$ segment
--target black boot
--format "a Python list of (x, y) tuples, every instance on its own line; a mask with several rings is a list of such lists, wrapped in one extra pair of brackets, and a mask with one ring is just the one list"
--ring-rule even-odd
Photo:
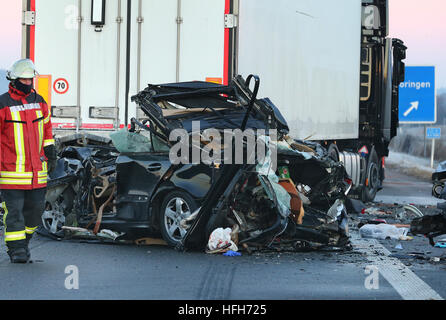
[(29, 256), (27, 252), (27, 244), (26, 240), (20, 240), (18, 241), (11, 241), (7, 243), (8, 250), (7, 252), (10, 258), (11, 263), (27, 263), (29, 259)]
[(29, 259), (27, 252), (25, 248), (21, 247), (22, 248), (16, 248), (10, 249), (8, 250), (8, 254), (10, 258), (11, 263), (27, 263)]
[(29, 243), (32, 237), (32, 234), (26, 234), (26, 241), (25, 239), (26, 243), (25, 248), (28, 260), (30, 260), (31, 255), (30, 254)]

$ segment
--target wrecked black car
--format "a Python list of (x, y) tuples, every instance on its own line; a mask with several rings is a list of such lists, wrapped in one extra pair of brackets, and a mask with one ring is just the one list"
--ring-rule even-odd
[[(332, 159), (323, 147), (313, 142), (295, 140), (288, 136), (288, 126), (280, 111), (268, 98), (258, 99), (257, 94), (261, 79), (251, 74), (246, 80), (237, 75), (228, 86), (199, 81), (157, 85), (150, 85), (132, 98), (146, 115), (142, 119), (133, 119), (129, 130), (124, 129), (110, 135), (111, 141), (100, 141), (75, 139), (67, 143), (61, 143), (57, 168), (50, 176), (47, 195), (47, 206), (42, 218), (44, 228), (52, 234), (62, 237), (77, 231), (114, 239), (135, 239), (147, 236), (161, 236), (170, 246), (185, 249), (204, 249), (211, 233), (217, 228), (232, 228), (231, 236), (236, 243), (246, 249), (263, 247), (286, 246), (292, 249), (348, 246), (348, 219), (344, 201), (351, 187), (351, 182), (342, 164)], [(193, 158), (197, 155), (205, 155), (205, 160)], [(221, 142), (216, 136), (225, 137)]]

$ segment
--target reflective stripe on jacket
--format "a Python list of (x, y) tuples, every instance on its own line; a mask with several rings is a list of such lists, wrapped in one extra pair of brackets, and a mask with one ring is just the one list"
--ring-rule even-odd
[(47, 159), (44, 153), (43, 147), (54, 143), (52, 132), (51, 119), (47, 105), (43, 98), (34, 91), (27, 95), (16, 89), (10, 85), (8, 92), (0, 96), (0, 189), (24, 189), (26, 190), (45, 187), (47, 182)]

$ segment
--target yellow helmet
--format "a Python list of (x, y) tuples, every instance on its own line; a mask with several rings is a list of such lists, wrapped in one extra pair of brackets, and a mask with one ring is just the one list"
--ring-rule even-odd
[(7, 72), (5, 77), (9, 80), (14, 80), (20, 78), (33, 78), (38, 74), (35, 68), (35, 66), (32, 60), (28, 59), (20, 59), (13, 64), (11, 68)]

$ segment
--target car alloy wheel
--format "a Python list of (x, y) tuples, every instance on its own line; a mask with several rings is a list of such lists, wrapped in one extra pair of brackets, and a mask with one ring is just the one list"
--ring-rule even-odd
[(161, 231), (164, 239), (169, 245), (174, 246), (182, 240), (186, 233), (186, 229), (181, 226), (181, 221), (191, 215), (197, 207), (195, 202), (187, 193), (180, 191), (176, 191), (167, 195), (163, 202), (161, 213)]

